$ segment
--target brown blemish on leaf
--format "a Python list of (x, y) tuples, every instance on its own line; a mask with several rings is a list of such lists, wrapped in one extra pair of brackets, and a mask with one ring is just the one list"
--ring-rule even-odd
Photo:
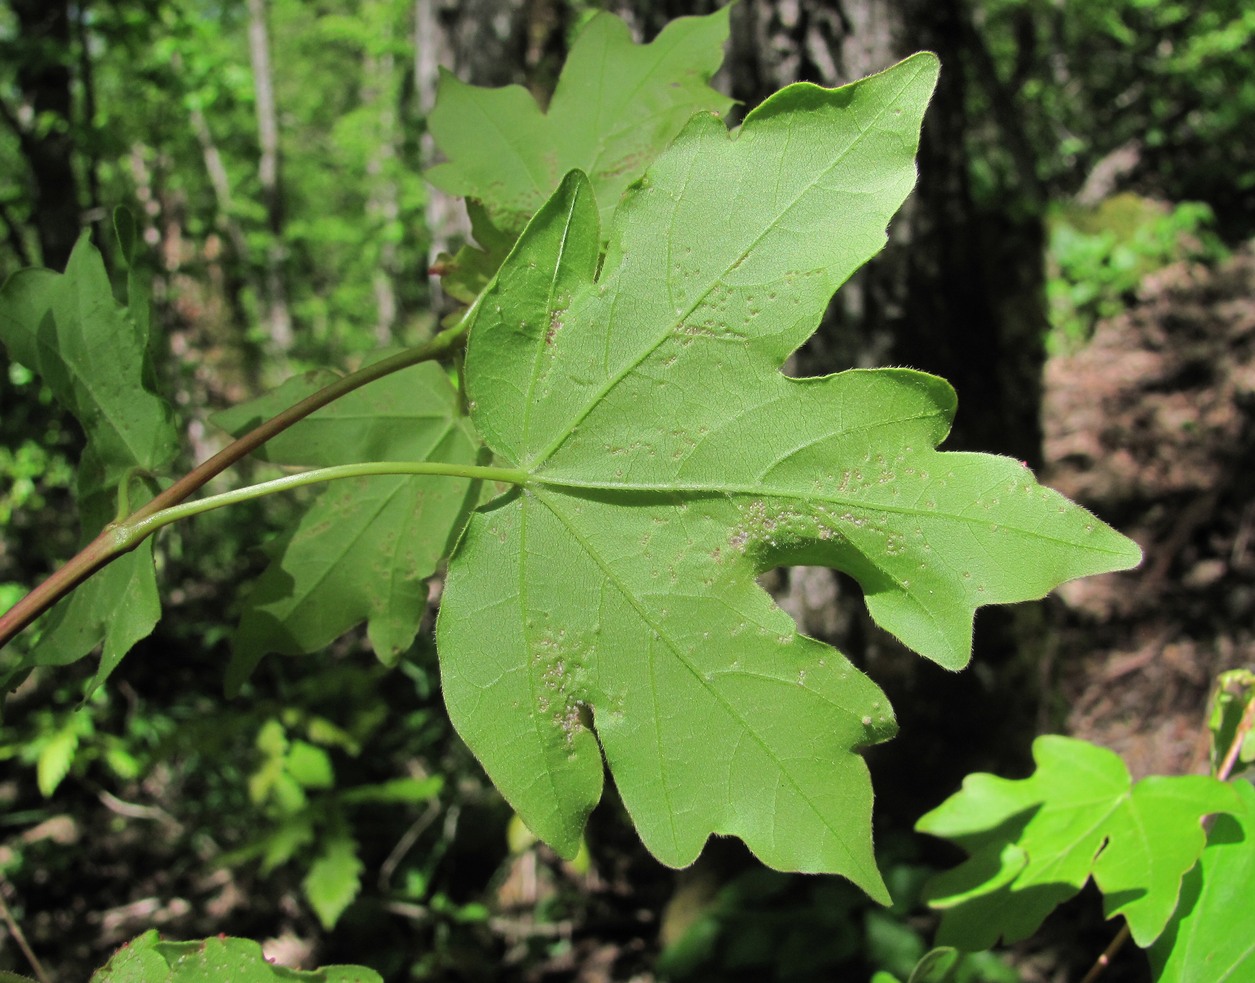
[(562, 311), (555, 311), (551, 316), (549, 326), (546, 332), (545, 339), (546, 346), (552, 346), (558, 333), (563, 328), (563, 322), (561, 318)]

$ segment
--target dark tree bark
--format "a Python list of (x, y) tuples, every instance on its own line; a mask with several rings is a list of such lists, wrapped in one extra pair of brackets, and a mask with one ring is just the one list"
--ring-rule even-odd
[(10, 6), (17, 19), (18, 41), (14, 49), (20, 54), (15, 75), (22, 105), (16, 110), (6, 106), (4, 116), (16, 133), (28, 165), (33, 194), (34, 219), (43, 265), (59, 270), (65, 267), (81, 228), (78, 182), (73, 167), (73, 103), (71, 89), (71, 23), (68, 3), (45, 0), (10, 0)]
[[(943, 57), (943, 73), (924, 130), (919, 157), (920, 179), (911, 205), (908, 256), (903, 287), (903, 314), (891, 350), (892, 360), (937, 373), (951, 381), (960, 396), (960, 413), (949, 447), (1009, 454), (1035, 467), (1041, 463), (1040, 409), (1047, 323), (1043, 258), (1044, 236), (1038, 192), (1031, 170), (1018, 175), (1019, 186), (1003, 190), (1003, 198), (983, 205), (976, 200), (970, 178), (971, 88), (985, 83), (985, 102), (997, 105), (1002, 96), (993, 77), (980, 78), (979, 67), (985, 54), (961, 0), (911, 3), (907, 19), (920, 46), (938, 51)], [(981, 122), (1012, 157), (1024, 144), (1023, 134), (1009, 115)]]

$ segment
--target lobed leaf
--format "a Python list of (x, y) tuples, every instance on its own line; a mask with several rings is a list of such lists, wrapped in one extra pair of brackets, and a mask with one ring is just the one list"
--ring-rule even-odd
[(1057, 905), (1077, 893), (1091, 875), (1104, 894), (1106, 916), (1125, 915), (1135, 941), (1145, 948), (1157, 938), (1177, 907), (1182, 878), (1195, 864), (1207, 840), (1200, 819), (1207, 814), (1232, 811), (1237, 807), (1231, 787), (1206, 776), (1149, 777), (1134, 784), (1122, 760), (1111, 751), (1074, 739), (1049, 735), (1036, 740), (1032, 748), (1038, 768), (1032, 777), (1016, 782), (981, 773), (966, 778), (961, 791), (918, 821), (917, 830), (956, 841), (973, 855), (964, 864), (934, 880), (925, 891), (931, 905), (944, 911), (939, 940), (967, 949), (986, 949), (996, 944), (1000, 936), (1010, 943), (1032, 935)]
[[(441, 439), (460, 428), (467, 431), (457, 395), (444, 368), (434, 362), (423, 362), (392, 373), (343, 396), (276, 435), (255, 451), (256, 458), (278, 464), (305, 467), (319, 467), (384, 460), (422, 460)], [(215, 414), (212, 421), (237, 437), (336, 380), (337, 374), (321, 368), (292, 378), (267, 394)], [(364, 364), (370, 365), (394, 353), (394, 349), (377, 350)]]
[(978, 605), (1038, 597), (1064, 579), (1136, 563), (1137, 548), (1006, 459), (935, 451), (954, 413), (954, 393), (944, 381), (910, 370), (854, 371), (823, 378), (788, 379), (779, 366), (814, 329), (835, 287), (884, 245), (886, 224), (912, 186), (919, 125), (937, 76), (936, 58), (922, 53), (879, 75), (839, 89), (790, 85), (752, 112), (733, 138), (713, 116), (696, 116), (616, 210), (603, 264), (597, 202), (587, 178), (572, 173), (532, 221), (484, 299), (469, 336), (465, 380), (473, 422), (497, 456), (531, 475), (528, 484), (474, 514), (451, 561), (437, 629), (446, 704), (458, 730), (527, 825), (562, 853), (574, 854), (586, 816), (601, 795), (604, 759), (648, 849), (669, 865), (688, 864), (711, 833), (738, 835), (771, 867), (843, 873), (879, 899), (887, 897), (870, 848), (871, 788), (858, 748), (888, 738), (895, 726), (884, 695), (837, 651), (805, 636), (755, 583), (755, 575), (778, 563), (827, 563), (859, 578), (874, 618), (926, 656), (956, 669), (968, 660), (973, 612)]
[[(177, 435), (169, 405), (154, 392), (146, 304), (136, 297), (131, 310), (116, 303), (101, 257), (85, 234), (75, 247), (64, 274), (38, 269), (19, 271), (0, 290), (0, 337), (12, 358), (38, 374), (60, 404), (73, 414), (87, 435), (77, 474), (77, 496), (85, 544), (116, 516), (119, 495), (130, 498), (170, 465), (178, 448)], [(5, 679), (35, 665), (63, 665), (79, 660), (103, 642), (101, 661), (92, 687), (100, 685), (135, 643), (148, 635), (161, 615), (150, 542), (119, 558), (52, 610), (37, 648), (5, 673)]]
[(579, 168), (592, 180), (603, 220), (607, 220), (625, 190), (696, 112), (725, 113), (734, 102), (706, 84), (722, 62), (722, 49), (728, 35), (728, 8), (704, 16), (679, 18), (669, 23), (652, 43), (634, 45), (626, 23), (611, 14), (598, 13), (583, 27), (571, 48), (547, 111), (542, 111), (528, 90), (516, 85), (493, 89), (468, 85), (442, 70), (435, 107), (429, 118), (429, 131), (448, 161), (428, 170), (427, 179), (449, 193), (480, 200), (492, 225), (514, 237), (550, 195), (567, 172)]
[(44, 798), (51, 798), (62, 781), (70, 771), (77, 753), (80, 739), (80, 727), (74, 719), (66, 721), (48, 737), (40, 750), (36, 763), (37, 786)]
[(328, 842), (322, 854), (311, 866), (303, 882), (305, 893), (321, 924), (328, 930), (334, 927), (340, 916), (360, 892), (361, 876), (364, 866), (358, 856), (357, 845), (350, 835), (344, 834), (335, 837)]

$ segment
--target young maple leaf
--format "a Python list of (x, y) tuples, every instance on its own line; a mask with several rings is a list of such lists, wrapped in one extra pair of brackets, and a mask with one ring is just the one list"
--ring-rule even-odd
[(1178, 907), (1166, 928), (1148, 952), (1153, 978), (1160, 983), (1206, 983), (1213, 980), (1241, 981), (1255, 978), (1255, 949), (1250, 930), (1250, 887), (1255, 881), (1255, 788), (1245, 780), (1232, 783), (1238, 806), (1229, 814), (1217, 816), (1199, 861), (1182, 882)]
[(604, 225), (624, 192), (698, 111), (725, 113), (735, 102), (707, 84), (720, 65), (728, 35), (729, 7), (704, 16), (677, 18), (648, 44), (634, 44), (627, 24), (611, 13), (597, 13), (578, 32), (547, 108), (543, 110), (531, 93), (519, 85), (491, 88), (469, 85), (442, 71), (437, 99), (429, 119), (429, 131), (445, 160), (426, 171), (427, 179), (450, 194), (466, 196), (475, 245), (465, 244), (454, 256), (442, 255), (436, 265), (448, 294), (470, 305), (491, 279), (521, 230), (569, 171), (578, 169), (590, 176)]
[(965, 863), (933, 880), (926, 890), (931, 906), (944, 910), (939, 942), (977, 951), (995, 946), (1001, 936), (1009, 943), (1031, 936), (1056, 906), (1076, 894), (1092, 875), (1105, 896), (1106, 916), (1125, 915), (1136, 943), (1146, 948), (1159, 936), (1177, 908), (1183, 877), (1202, 855), (1207, 838), (1200, 819), (1209, 813), (1239, 811), (1239, 800), (1230, 786), (1210, 776), (1151, 776), (1134, 784), (1122, 759), (1109, 750), (1075, 739), (1052, 735), (1038, 738), (1032, 747), (1037, 770), (1029, 779), (1009, 780), (984, 773), (969, 775), (960, 791), (919, 820), (916, 829), (957, 842), (972, 854)]
[(1003, 458), (935, 452), (951, 421), (955, 396), (944, 380), (909, 370), (854, 371), (821, 378), (789, 379), (778, 369), (814, 329), (835, 288), (884, 245), (886, 223), (912, 187), (917, 133), (939, 69), (935, 57), (922, 53), (871, 79), (833, 90), (798, 83), (754, 109), (734, 136), (711, 115), (697, 115), (619, 205), (600, 266), (598, 208), (585, 176), (573, 172), (530, 223), (483, 301), (467, 343), (466, 386), (473, 423), (500, 460), (528, 475), (525, 484), (474, 514), (450, 562), (437, 628), (444, 692), (452, 722), (529, 828), (566, 856), (576, 852), (584, 822), (603, 791), (603, 755), (646, 846), (668, 865), (690, 864), (710, 834), (735, 834), (773, 868), (844, 874), (881, 901), (888, 897), (871, 852), (871, 784), (857, 748), (890, 737), (895, 725), (884, 694), (834, 649), (804, 636), (754, 581), (758, 572), (781, 563), (829, 564), (858, 578), (874, 618), (924, 655), (955, 669), (967, 662), (975, 607), (1039, 596), (1066, 579), (1134, 564), (1137, 548)]
[[(427, 600), (427, 585), (471, 506), (472, 482), (440, 476), (379, 476), (331, 483), (285, 533), (267, 547), (273, 560), (245, 596), (227, 675), (228, 692), (237, 689), (269, 651), (292, 655), (318, 651), (364, 619), (372, 646), (383, 663), (391, 665), (413, 644)], [(328, 405), (269, 441), (256, 456), (275, 463), (319, 467), (384, 460), (474, 464), (479, 444), (460, 410), (460, 399), (442, 367), (430, 361), (393, 373)], [(242, 434), (335, 379), (332, 373), (316, 372), (292, 379), (273, 392), (215, 415), (214, 421), (230, 433)]]

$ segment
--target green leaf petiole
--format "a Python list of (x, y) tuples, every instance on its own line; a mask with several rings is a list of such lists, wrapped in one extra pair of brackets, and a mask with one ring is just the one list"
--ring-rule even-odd
[(444, 476), (525, 485), (531, 477), (528, 471), (487, 466), (448, 464), (437, 462), (397, 462), (393, 461), (352, 464), (313, 469), (166, 508), (138, 520), (114, 524), (111, 529), (115, 547), (122, 552), (132, 549), (145, 539), (167, 525), (216, 509), (314, 484), (351, 478), (383, 476)]

